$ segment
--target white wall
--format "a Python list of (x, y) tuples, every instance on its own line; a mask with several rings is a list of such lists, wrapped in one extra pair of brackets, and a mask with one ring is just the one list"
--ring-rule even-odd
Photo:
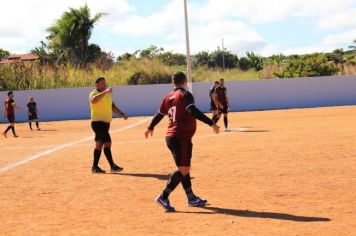
[[(227, 82), (227, 86), (232, 108), (235, 111), (260, 110), (294, 108), (300, 108), (345, 105), (356, 105), (356, 76), (335, 76), (329, 77), (289, 79), (248, 81), (235, 81)], [(85, 119), (90, 117), (88, 95), (93, 88), (76, 88), (74, 89), (64, 89), (42, 90), (23, 91), (15, 92), (15, 100), (18, 105), (26, 106), (29, 97), (34, 96), (38, 104), (41, 115), (41, 120)], [(114, 87), (113, 99), (130, 116), (152, 115), (156, 112), (163, 95), (171, 90), (171, 86), (166, 84), (164, 85), (147, 85)], [(208, 96), (209, 88), (212, 83), (194, 83), (194, 92), (197, 106), (204, 111), (208, 111), (210, 102)], [(17, 111), (16, 118), (19, 122), (27, 119), (27, 113), (24, 111)], [(6, 97), (6, 92), (0, 92), (0, 99), (3, 101)]]

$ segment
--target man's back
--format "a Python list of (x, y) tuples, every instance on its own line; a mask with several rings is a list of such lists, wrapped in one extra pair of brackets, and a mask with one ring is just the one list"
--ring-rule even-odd
[(194, 99), (193, 95), (189, 92), (181, 88), (178, 88), (173, 91), (167, 94), (164, 98), (161, 104), (160, 110), (159, 112), (164, 115), (169, 115), (169, 123), (167, 135), (169, 137), (174, 137), (191, 139), (195, 133), (196, 129), (196, 120), (187, 110), (188, 106), (194, 105)]

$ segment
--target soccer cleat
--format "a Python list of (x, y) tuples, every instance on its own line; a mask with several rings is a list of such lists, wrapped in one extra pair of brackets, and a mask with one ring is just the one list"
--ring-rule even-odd
[(16, 138), (20, 137), (19, 136), (15, 134), (14, 137)]
[(163, 207), (166, 211), (167, 212), (174, 212), (175, 210), (175, 208), (170, 205), (170, 203), (169, 199), (164, 199), (163, 200), (162, 195), (159, 195), (155, 200), (155, 201), (159, 206)]
[(119, 166), (118, 167), (115, 163), (115, 165), (111, 167), (111, 173), (118, 173), (124, 170), (123, 169), (123, 168)]
[(92, 169), (92, 173), (98, 174), (102, 174), (107, 173), (99, 167), (98, 166), (94, 167), (93, 165)]
[(227, 128), (226, 127), (224, 131), (227, 132), (231, 132), (231, 130)]
[(200, 198), (198, 197), (196, 197), (194, 198), (190, 200), (189, 199), (187, 205), (193, 207), (201, 207), (206, 205), (208, 201)]
[(37, 131), (40, 131), (42, 129), (38, 128), (37, 127)]

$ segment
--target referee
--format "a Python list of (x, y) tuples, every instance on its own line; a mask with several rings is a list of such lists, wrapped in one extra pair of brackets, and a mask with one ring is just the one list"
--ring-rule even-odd
[(112, 100), (112, 88), (107, 87), (105, 78), (101, 77), (95, 81), (96, 87), (90, 94), (89, 98), (91, 111), (91, 126), (95, 134), (95, 140), (96, 146), (94, 150), (94, 157), (92, 171), (94, 173), (106, 173), (98, 166), (102, 150), (104, 148), (104, 153), (111, 167), (111, 172), (114, 173), (120, 172), (124, 169), (114, 163), (112, 156), (111, 149), (111, 138), (109, 132), (110, 125), (112, 118), (113, 113), (118, 114), (126, 120), (128, 119), (128, 116), (118, 108)]

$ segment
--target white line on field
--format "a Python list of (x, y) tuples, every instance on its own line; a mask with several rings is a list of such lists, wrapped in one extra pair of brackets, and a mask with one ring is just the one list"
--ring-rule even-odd
[[(164, 140), (165, 139), (160, 138), (154, 139), (149, 139), (147, 140), (143, 138), (144, 139), (125, 141), (114, 141), (111, 143), (116, 144), (132, 144), (139, 143), (156, 142), (160, 142)], [(49, 145), (47, 146), (26, 146), (12, 147), (8, 147), (0, 148), (0, 150), (7, 150), (26, 149), (30, 149), (49, 148), (53, 148), (57, 146), (53, 145)], [(233, 134), (236, 132), (227, 132), (225, 133), (221, 133), (217, 135), (215, 134), (203, 135), (193, 137), (195, 138), (206, 138), (219, 136)], [(79, 144), (71, 145), (71, 147), (91, 146), (93, 146), (93, 144), (89, 143), (87, 144)], [(86, 140), (89, 141), (91, 140)]]
[[(68, 147), (74, 146), (89, 141), (93, 139), (93, 136), (89, 136), (89, 137), (73, 142), (57, 146), (26, 158), (17, 162), (7, 165), (3, 167), (0, 167), (0, 174), (27, 163), (34, 160), (46, 155), (50, 154)], [(111, 133), (116, 133), (124, 131), (128, 129), (133, 128), (142, 124), (146, 122), (152, 118), (150, 117), (135, 123), (122, 128), (116, 130)]]

